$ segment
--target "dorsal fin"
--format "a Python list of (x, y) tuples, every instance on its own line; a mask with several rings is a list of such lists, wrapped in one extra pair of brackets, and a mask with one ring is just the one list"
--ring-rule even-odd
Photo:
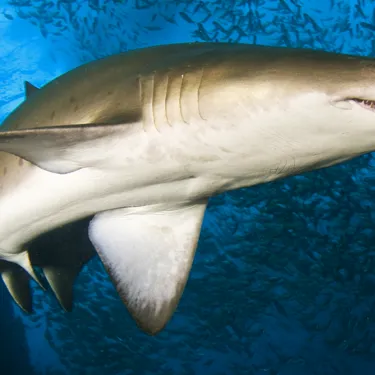
[(25, 89), (25, 93), (26, 99), (30, 97), (33, 93), (39, 90), (39, 88), (38, 88), (32, 84), (28, 81), (25, 81), (24, 83)]

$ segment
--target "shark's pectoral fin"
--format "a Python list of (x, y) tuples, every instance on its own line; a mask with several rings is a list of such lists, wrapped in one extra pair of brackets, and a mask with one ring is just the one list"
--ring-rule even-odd
[(29, 283), (30, 279), (29, 276), (25, 270), (16, 264), (4, 261), (0, 261), (0, 269), (1, 277), (7, 289), (14, 300), (20, 308), (24, 311), (28, 313), (32, 313), (32, 298), (31, 291)]
[(89, 235), (92, 242), (116, 286), (119, 293), (139, 327), (149, 334), (154, 335), (163, 329), (171, 317), (181, 297), (188, 278), (198, 241), (207, 201), (203, 200), (192, 205), (165, 211), (131, 213), (126, 209), (120, 209), (106, 212), (96, 215), (90, 224)]
[(110, 151), (114, 145), (129, 128), (128, 124), (124, 123), (122, 124), (106, 124), (102, 125), (98, 124), (76, 125), (38, 128), (10, 131), (6, 131), (0, 132), (0, 151), (11, 153), (24, 159), (50, 172), (62, 174), (73, 172), (82, 168), (99, 166), (101, 162), (110, 158)]
[(25, 81), (24, 84), (25, 90), (25, 94), (26, 98), (28, 98), (35, 92), (39, 91), (39, 88), (38, 88), (29, 82), (27, 81)]

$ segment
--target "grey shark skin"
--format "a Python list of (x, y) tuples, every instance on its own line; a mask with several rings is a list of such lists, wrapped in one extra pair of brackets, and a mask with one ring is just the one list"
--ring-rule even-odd
[[(48, 232), (44, 233), (29, 243), (28, 250), (29, 259), (32, 266), (36, 266), (40, 268), (63, 309), (66, 311), (72, 311), (73, 295), (73, 285), (75, 280), (83, 265), (89, 261), (95, 254), (95, 250), (89, 240), (87, 231), (89, 222), (91, 218), (87, 218), (75, 222), (66, 224)], [(4, 283), (14, 300), (25, 313), (32, 313), (32, 297), (28, 273), (16, 263), (8, 262), (0, 259), (0, 274)], [(26, 99), (39, 89), (28, 82), (25, 82), (25, 89)], [(37, 282), (45, 289), (38, 279)]]
[(327, 167), (375, 150), (375, 60), (364, 58), (314, 51), (231, 44), (196, 43), (153, 47), (113, 56), (80, 67), (60, 77), (35, 92), (5, 120), (0, 137), (0, 253), (2, 259), (19, 265), (35, 278), (28, 254), (28, 244), (42, 234), (69, 223), (92, 216), (89, 226), (89, 237), (134, 319), (146, 333), (155, 334), (163, 329), (172, 315), (183, 292), (191, 267), (207, 202), (211, 196), (234, 189), (264, 183), (315, 169)]

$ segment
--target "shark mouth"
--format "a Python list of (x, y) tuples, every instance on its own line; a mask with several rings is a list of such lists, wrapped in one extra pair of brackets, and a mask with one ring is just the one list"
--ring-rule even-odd
[(364, 108), (372, 111), (375, 112), (375, 100), (371, 100), (355, 98), (351, 98), (350, 100), (356, 103), (362, 107)]

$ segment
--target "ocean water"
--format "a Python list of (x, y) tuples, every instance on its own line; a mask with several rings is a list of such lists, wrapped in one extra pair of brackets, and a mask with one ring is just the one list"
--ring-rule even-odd
[[(165, 330), (156, 337), (148, 337), (137, 328), (125, 309), (98, 258), (93, 259), (84, 267), (75, 284), (73, 313), (64, 313), (51, 292), (43, 292), (33, 283), (34, 314), (26, 315), (13, 303), (6, 290), (0, 284), (0, 375), (7, 375), (194, 375), (374, 375), (375, 369), (375, 156), (368, 154), (345, 164), (264, 185), (225, 194), (211, 199), (206, 215), (192, 272), (178, 309)], [(249, 0), (182, 1), (160, 0), (0, 0), (0, 122), (24, 99), (24, 80), (40, 87), (61, 74), (86, 62), (119, 52), (152, 45), (192, 41), (224, 41), (320, 49), (369, 56), (375, 55), (375, 3), (363, 0), (281, 0), (277, 1)]]

